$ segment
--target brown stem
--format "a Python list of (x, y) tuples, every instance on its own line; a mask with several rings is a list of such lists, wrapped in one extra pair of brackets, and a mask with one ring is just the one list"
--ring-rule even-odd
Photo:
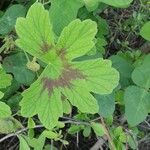
[(111, 146), (111, 150), (115, 150), (116, 149), (112, 139), (107, 128), (105, 123), (103, 117), (101, 117), (101, 121), (103, 128), (104, 126), (105, 133), (108, 139), (108, 143), (109, 142)]

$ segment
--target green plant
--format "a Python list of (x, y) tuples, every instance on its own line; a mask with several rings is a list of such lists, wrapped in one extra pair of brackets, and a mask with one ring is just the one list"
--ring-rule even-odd
[[(143, 52), (143, 45), (149, 46), (150, 36), (149, 30), (150, 26), (148, 19), (149, 15), (147, 9), (149, 5), (146, 0), (141, 0), (138, 2), (131, 0), (126, 1), (118, 0), (38, 0), (41, 2), (19, 0), (15, 0), (15, 4), (11, 3), (6, 10), (3, 0), (1, 1), (3, 8), (0, 12), (0, 32), (1, 36), (0, 61), (0, 134), (7, 134), (0, 139), (0, 147), (9, 138), (17, 136), (20, 143), (19, 149), (32, 149), (39, 150), (58, 149), (62, 150), (64, 145), (69, 149), (72, 145), (76, 148), (87, 149), (97, 146), (102, 149), (105, 143), (111, 150), (137, 149), (143, 141), (148, 140), (148, 135), (145, 123), (149, 128), (150, 96), (150, 73), (149, 69), (150, 59), (150, 55)], [(135, 40), (140, 44), (131, 44)], [(131, 5), (128, 9), (122, 9)], [(141, 5), (134, 6), (136, 3)], [(76, 144), (73, 143), (76, 139)], [(94, 142), (94, 145), (89, 144)], [(83, 143), (86, 143), (85, 148)], [(131, 40), (133, 36), (135, 39)]]
[[(72, 60), (83, 55), (87, 53), (94, 45), (93, 39), (96, 33), (96, 24), (90, 20), (86, 20), (82, 22), (79, 20), (75, 20), (65, 27), (60, 36), (56, 45), (52, 29), (52, 26), (50, 22), (48, 13), (43, 7), (41, 3), (35, 3), (29, 10), (26, 19), (22, 18), (18, 18), (16, 25), (16, 30), (19, 38), (16, 42), (18, 46), (30, 54), (39, 59), (47, 64), (46, 68), (44, 70), (36, 82), (31, 85), (30, 88), (22, 93), (23, 99), (20, 104), (21, 106), (21, 112), (23, 116), (27, 117), (31, 117), (38, 113), (40, 121), (48, 128), (52, 128), (56, 126), (58, 122), (58, 118), (62, 116), (65, 109), (63, 105), (62, 101), (69, 101), (72, 105), (77, 107), (81, 112), (88, 113), (98, 113), (98, 106), (96, 101), (90, 92), (105, 94), (111, 93), (113, 89), (117, 86), (119, 77), (118, 72), (111, 67), (111, 63), (109, 60), (97, 59), (82, 61), (74, 61)], [(34, 22), (38, 17), (42, 18), (38, 22)], [(28, 33), (26, 28), (26, 27), (28, 27)]]

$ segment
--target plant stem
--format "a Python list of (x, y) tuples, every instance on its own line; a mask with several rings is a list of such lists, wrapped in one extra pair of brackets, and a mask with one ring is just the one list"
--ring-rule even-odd
[[(28, 130), (30, 128), (27, 127), (25, 128), (24, 128), (14, 133), (9, 134), (0, 139), (0, 143), (11, 137), (16, 136)], [(45, 126), (42, 125), (38, 125), (33, 128), (41, 128)]]
[[(30, 128), (27, 127), (25, 128), (24, 128), (14, 133), (9, 134), (0, 139), (0, 143), (11, 137), (16, 136), (28, 130)], [(70, 120), (66, 120), (68, 121), (61, 121), (66, 124), (67, 124), (71, 123), (69, 124), (74, 124), (79, 125), (80, 124), (87, 125), (91, 125), (87, 122), (82, 122)], [(34, 127), (34, 129), (38, 128), (42, 128), (45, 126), (41, 125), (38, 125)]]
[(103, 117), (101, 117), (101, 122), (104, 128), (105, 132), (106, 135), (111, 146), (111, 150), (116, 150), (115, 146), (111, 137), (105, 123)]

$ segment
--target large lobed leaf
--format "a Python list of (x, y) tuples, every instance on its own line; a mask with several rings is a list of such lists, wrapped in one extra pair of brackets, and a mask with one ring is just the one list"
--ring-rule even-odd
[[(57, 44), (54, 43), (54, 36), (52, 31), (52, 27), (48, 18), (47, 12), (40, 3), (34, 3), (29, 10), (26, 18), (19, 18), (17, 21), (16, 28), (19, 38), (17, 41), (18, 46), (27, 52), (45, 62), (47, 66), (42, 73), (38, 79), (28, 89), (23, 92), (23, 98), (20, 104), (21, 106), (21, 111), (22, 115), (26, 117), (30, 117), (37, 114), (40, 120), (47, 128), (51, 128), (57, 125), (58, 121), (58, 118), (62, 116), (64, 110), (63, 100), (67, 98), (73, 106), (76, 106), (81, 112), (94, 114), (98, 112), (98, 105), (96, 99), (92, 96), (90, 92), (93, 92), (103, 94), (107, 94), (111, 93), (113, 89), (117, 86), (119, 78), (119, 74), (115, 69), (111, 67), (111, 61), (109, 60), (98, 59), (76, 62), (78, 61), (72, 61), (76, 58), (82, 56), (88, 52), (94, 45), (93, 40), (97, 31), (96, 23), (90, 20), (86, 20), (82, 22), (78, 19), (71, 22), (68, 26), (64, 28), (58, 40)], [(44, 49), (39, 46), (42, 42), (48, 45), (52, 45), (52, 47), (47, 47)], [(43, 28), (43, 19), (41, 18), (45, 18), (45, 23)], [(29, 25), (27, 32), (26, 25)], [(34, 25), (36, 27), (33, 29)], [(48, 36), (43, 36), (46, 34)]]

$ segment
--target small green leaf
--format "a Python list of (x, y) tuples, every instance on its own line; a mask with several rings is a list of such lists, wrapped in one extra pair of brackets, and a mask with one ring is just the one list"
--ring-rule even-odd
[(105, 133), (104, 127), (99, 123), (92, 122), (91, 124), (91, 128), (92, 127), (94, 131), (97, 136), (103, 136)]
[(115, 109), (115, 99), (114, 94), (106, 95), (100, 95), (96, 94), (95, 97), (97, 99), (99, 107), (99, 114), (106, 118), (112, 115)]
[(9, 33), (10, 32), (11, 32), (15, 25), (16, 21), (16, 20), (18, 17), (22, 17), (25, 16), (26, 11), (25, 7), (19, 4), (15, 4), (17, 5), (13, 5), (7, 9), (5, 13), (0, 20), (0, 34), (4, 35)]
[(133, 149), (136, 150), (137, 150), (138, 145), (137, 136), (133, 135), (134, 136), (131, 135), (129, 135), (127, 136), (128, 140), (127, 138), (129, 146)]
[(135, 86), (129, 86), (125, 91), (124, 99), (125, 103), (125, 115), (129, 124), (132, 126), (136, 126), (137, 125), (146, 119), (146, 117), (148, 114), (150, 106), (150, 93), (143, 89)]
[(43, 131), (42, 135), (49, 139), (57, 139), (59, 136), (59, 134), (49, 130), (50, 131), (44, 130), (46, 131)]
[(140, 35), (145, 39), (149, 41), (150, 41), (150, 21), (146, 23), (145, 23), (140, 32)]
[(30, 150), (30, 148), (27, 142), (22, 136), (18, 136), (20, 143), (19, 150)]
[(29, 85), (32, 83), (35, 77), (35, 73), (34, 73), (30, 70), (27, 68), (26, 63), (27, 65), (27, 60), (24, 53), (20, 52), (19, 53), (6, 57), (3, 62), (3, 66), (7, 72), (9, 72), (13, 73), (14, 77), (16, 80), (17, 81), (22, 84)]
[(7, 74), (6, 73), (1, 66), (1, 63), (0, 66), (0, 90), (2, 88), (6, 88), (6, 87), (11, 85), (11, 81), (12, 79), (11, 75)]
[(115, 137), (119, 137), (123, 132), (123, 128), (120, 126), (118, 126), (118, 127), (114, 129), (113, 133)]
[(8, 99), (7, 98), (7, 103), (11, 108), (13, 111), (18, 112), (16, 111), (20, 110), (19, 102), (20, 102), (22, 98), (21, 93), (18, 92), (17, 94), (13, 95)]
[(48, 144), (44, 147), (45, 148), (41, 150), (57, 150), (59, 149), (54, 146), (55, 145), (50, 145)]
[(60, 122), (60, 120), (57, 125), (58, 128), (64, 128), (65, 127), (65, 123), (64, 122)]
[(64, 145), (69, 145), (69, 142), (65, 140), (60, 139), (60, 140), (63, 144)]
[[(9, 101), (9, 100), (13, 95), (15, 97), (16, 90), (17, 92), (20, 87), (20, 84), (14, 79), (13, 78), (11, 85), (5, 89), (5, 94), (3, 98), (4, 100), (8, 100)], [(10, 102), (8, 102), (8, 103), (9, 103)], [(11, 107), (11, 104), (10, 105)]]
[(3, 102), (0, 102), (0, 118), (6, 118), (11, 116), (11, 110), (9, 106)]
[(133, 69), (132, 64), (128, 61), (122, 57), (118, 55), (113, 55), (115, 56), (112, 56), (109, 58), (112, 62), (114, 68), (115, 68), (119, 71), (120, 75), (120, 82), (122, 87), (126, 87), (126, 86), (130, 85), (131, 76)]
[(86, 126), (83, 131), (84, 138), (85, 137), (89, 137), (91, 133), (91, 127), (90, 126)]
[(0, 133), (4, 134), (8, 134), (9, 133), (14, 132), (19, 129), (23, 127), (22, 126), (20, 122), (14, 118), (10, 117), (8, 118), (0, 119)]
[(42, 134), (37, 138), (31, 138), (27, 136), (24, 136), (24, 137), (29, 145), (33, 148), (35, 149), (33, 150), (43, 150), (43, 149), (45, 142), (45, 138), (43, 134)]
[(132, 80), (133, 80), (135, 84), (148, 90), (150, 87), (150, 73), (149, 64), (145, 64), (147, 63), (144, 64), (140, 66), (135, 68), (132, 74)]
[(79, 8), (83, 6), (83, 4), (79, 1), (81, 0), (51, 0), (51, 6), (49, 12), (51, 20), (52, 20), (54, 31), (58, 36), (66, 25), (67, 26), (72, 20), (76, 19)]
[(70, 134), (74, 134), (78, 132), (83, 129), (84, 129), (84, 126), (82, 125), (73, 125), (69, 128), (68, 133)]
[(28, 121), (28, 128), (34, 128), (35, 127), (35, 123), (33, 119), (31, 118), (29, 118)]
[(126, 143), (127, 139), (127, 137), (125, 133), (123, 132), (122, 132), (119, 137), (119, 141), (123, 143)]

